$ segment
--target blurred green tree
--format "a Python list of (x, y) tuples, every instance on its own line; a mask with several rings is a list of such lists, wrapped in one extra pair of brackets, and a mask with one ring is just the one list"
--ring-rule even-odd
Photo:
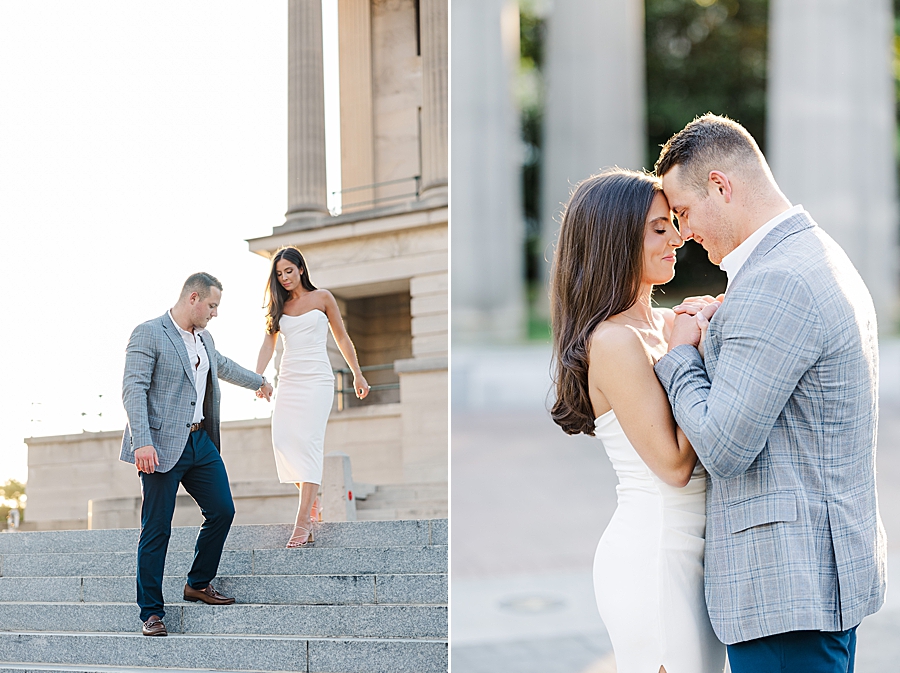
[[(648, 169), (652, 169), (662, 144), (692, 119), (707, 112), (726, 115), (742, 123), (766, 152), (766, 101), (769, 0), (645, 0), (647, 129), (645, 162)], [(521, 0), (521, 70), (538, 83), (528, 89), (536, 93), (521, 101), (521, 132), (526, 151), (522, 177), (526, 230), (526, 266), (530, 297), (539, 291), (538, 263), (544, 252), (540, 244), (540, 178), (542, 142), (543, 98), (540, 73), (544, 60), (546, 19), (533, 8), (539, 4)], [(708, 261), (704, 249), (690, 241), (680, 250), (676, 278), (657, 293), (657, 300), (664, 305), (674, 303), (687, 294), (706, 292), (714, 295), (725, 289), (726, 275)], [(895, 27), (894, 72), (900, 111), (900, 0), (893, 0)], [(530, 331), (535, 337), (545, 338), (547, 326), (534, 323)], [(900, 127), (898, 123), (898, 159), (900, 163)]]
[[(520, 67), (517, 79), (518, 102), (520, 109), (521, 131), (524, 153), (522, 176), (523, 213), (525, 221), (525, 258), (526, 290), (529, 306), (533, 306), (537, 291), (544, 291), (540, 277), (540, 264), (544, 253), (541, 243), (541, 223), (540, 182), (541, 178), (543, 107), (544, 102), (542, 74), (546, 28), (545, 19), (532, 11), (529, 4), (523, 3), (520, 15)], [(548, 338), (549, 332), (546, 320), (537, 317), (529, 310), (528, 337), (544, 340)]]
[[(658, 156), (661, 145), (696, 116), (709, 112), (725, 115), (743, 124), (765, 151), (768, 0), (646, 0), (647, 129), (646, 167), (652, 168)], [(676, 278), (658, 291), (657, 300), (662, 304), (670, 304), (689, 294), (705, 293), (716, 294), (725, 290), (726, 275), (708, 260), (705, 250), (691, 240), (680, 250)]]
[(25, 484), (14, 479), (10, 479), (4, 484), (0, 485), (0, 528), (6, 528), (7, 522), (7, 515), (12, 508), (7, 501), (14, 501), (16, 506), (20, 511), (20, 522), (25, 520), (26, 492)]

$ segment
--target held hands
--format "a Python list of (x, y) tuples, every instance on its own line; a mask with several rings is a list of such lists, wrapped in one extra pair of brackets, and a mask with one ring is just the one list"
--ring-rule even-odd
[(680, 345), (691, 345), (698, 349), (703, 358), (703, 343), (709, 326), (709, 322), (724, 299), (724, 294), (714, 298), (708, 295), (700, 297), (689, 297), (673, 309), (676, 315), (668, 346), (669, 351)]
[(354, 387), (356, 395), (358, 399), (363, 399), (369, 394), (370, 387), (362, 373), (354, 376)]
[(260, 387), (255, 393), (256, 396), (261, 399), (265, 399), (270, 402), (274, 389), (271, 383), (267, 382), (267, 383)]
[(155, 469), (159, 464), (158, 456), (155, 449), (152, 445), (148, 445), (139, 448), (134, 451), (135, 463), (138, 471), (150, 474), (154, 473)]

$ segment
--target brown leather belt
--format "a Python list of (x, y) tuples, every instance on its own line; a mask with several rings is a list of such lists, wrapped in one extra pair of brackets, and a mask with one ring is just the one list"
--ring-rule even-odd
[(201, 423), (195, 423), (190, 426), (190, 430), (192, 433), (197, 431), (201, 429)]

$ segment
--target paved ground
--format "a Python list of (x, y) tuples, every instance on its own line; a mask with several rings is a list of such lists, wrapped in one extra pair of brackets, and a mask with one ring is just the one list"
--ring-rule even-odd
[[(615, 671), (609, 640), (595, 609), (590, 572), (595, 545), (614, 510), (616, 477), (597, 439), (565, 436), (551, 421), (542, 406), (548, 385), (546, 349), (483, 352), (454, 349), (453, 367), (452, 461), (451, 654), (454, 673), (607, 673)], [(893, 342), (882, 354), (882, 401), (878, 464), (880, 507), (889, 539), (889, 571), (894, 592), (881, 612), (865, 620), (859, 631), (857, 673), (896, 672), (900, 658), (900, 577), (900, 343)]]

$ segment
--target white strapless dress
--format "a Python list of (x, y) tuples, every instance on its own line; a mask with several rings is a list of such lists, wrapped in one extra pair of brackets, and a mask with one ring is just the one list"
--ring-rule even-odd
[(706, 472), (699, 461), (687, 487), (677, 488), (667, 485), (652, 473), (629, 442), (614, 413), (610, 411), (595, 420), (595, 436), (601, 439), (618, 477), (617, 494), (618, 506), (597, 547), (592, 571), (598, 609), (612, 641), (618, 673), (657, 673), (662, 665), (668, 673), (722, 673), (725, 666), (726, 647), (716, 638), (711, 626), (704, 597), (703, 562), (705, 539)]
[(280, 332), (284, 347), (279, 372), (272, 419), (272, 439), (279, 481), (283, 483), (310, 483), (321, 484), (322, 475), (325, 431), (334, 396), (334, 374), (327, 354), (326, 343), (329, 322), (325, 314), (317, 308), (297, 316), (283, 315), (280, 321)]

